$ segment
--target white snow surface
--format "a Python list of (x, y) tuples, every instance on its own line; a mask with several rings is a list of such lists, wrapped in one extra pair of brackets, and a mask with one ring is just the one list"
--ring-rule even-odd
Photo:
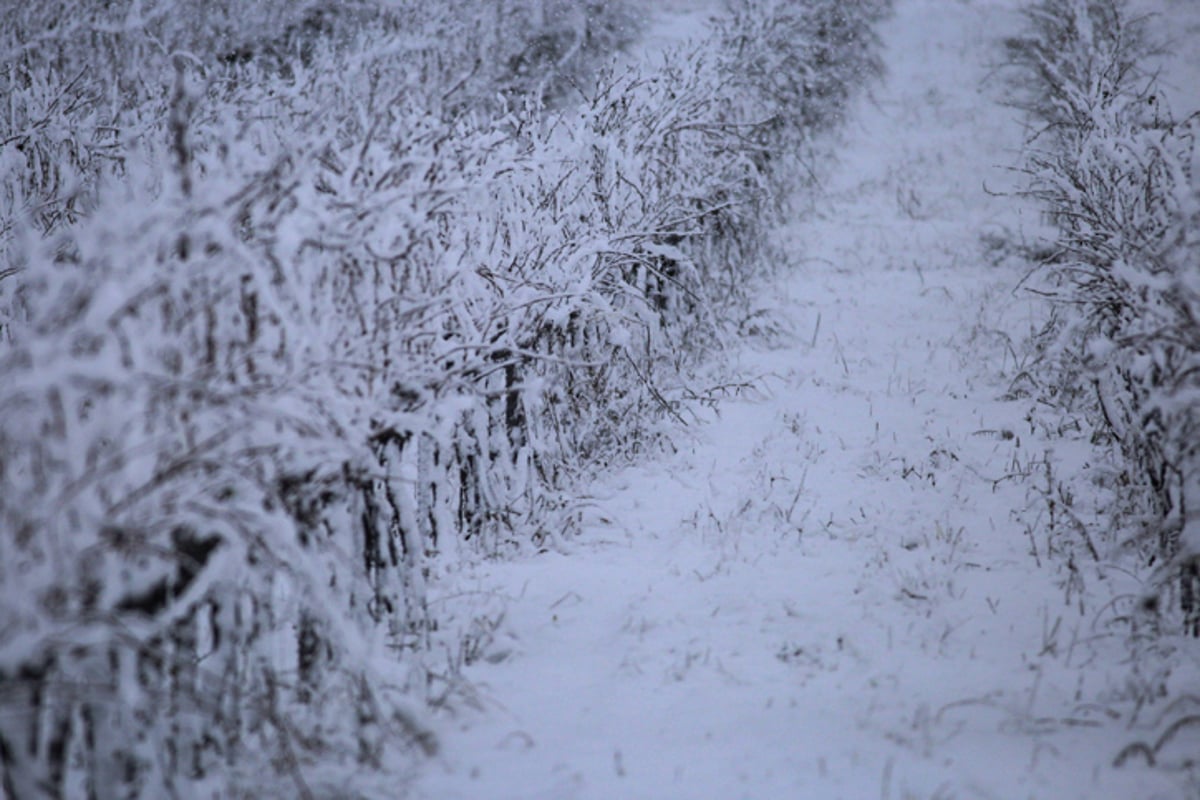
[(721, 403), (719, 413), (677, 436), (678, 452), (608, 476), (597, 485), (586, 531), (569, 549), (477, 563), (440, 578), (431, 589), (447, 603), (477, 596), (481, 656), (463, 669), (477, 707), (453, 701), (438, 723), (443, 749), (408, 789), (417, 798), (1129, 798), (1188, 796), (1180, 773), (1112, 763), (1123, 747), (1141, 735), (1110, 711), (1130, 670), (1119, 640), (1104, 635), (1093, 599), (1113, 596), (1114, 587), (1072, 585), (1028, 533), (1037, 509), (1029, 484), (1050, 447), (1064, 460), (1086, 463), (1087, 449), (1062, 439), (1046, 442), (1026, 420), (1032, 401), (999, 401), (1018, 366), (1009, 343), (1039, 319), (1035, 301), (1012, 291), (1021, 275), (984, 257), (981, 232), (1034, 228), (1037, 214), (1009, 195), (1022, 132), (1014, 112), (996, 102), (1000, 87), (990, 80), (1001, 37), (1016, 30), (1015, 2), (902, 0), (883, 26), (889, 77), (860, 105), (816, 207), (779, 233), (798, 264), (764, 299), (797, 333), (774, 350), (750, 343), (734, 357), (741, 374), (758, 376), (759, 394)]

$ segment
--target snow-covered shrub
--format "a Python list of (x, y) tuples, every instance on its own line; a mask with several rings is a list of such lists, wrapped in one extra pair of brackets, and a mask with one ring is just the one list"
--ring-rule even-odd
[[(810, 0), (798, 3), (791, 0), (725, 0), (726, 13), (718, 22), (722, 53), (727, 62), (724, 68), (736, 91), (741, 117), (760, 148), (759, 158), (765, 165), (784, 154), (785, 161), (806, 146), (814, 134), (835, 129), (843, 123), (849, 101), (857, 89), (882, 75), (883, 67), (875, 27), (891, 10), (891, 0)], [(794, 180), (794, 174), (788, 173), (784, 180)]]
[(9, 154), (0, 177), (3, 182), (6, 218), (27, 202), (28, 216), (47, 232), (59, 221), (73, 222), (75, 204), (93, 188), (97, 179), (122, 163), (130, 140), (155, 129), (175, 84), (175, 58), (184, 58), (194, 69), (214, 70), (221, 53), (235, 47), (239, 37), (266, 37), (301, 23), (303, 10), (300, 5), (274, 0), (258, 3), (140, 2), (82, 3), (75, 0), (51, 0), (47, 2), (6, 4), (0, 13), (0, 90), (6, 98), (6, 115), (0, 119), (0, 138)]
[(1031, 193), (1043, 201), (1059, 232), (1058, 251), (1047, 267), (1060, 314), (1049, 353), (1059, 402), (1090, 394), (1097, 428), (1118, 445), (1129, 466), (1124, 482), (1126, 498), (1148, 509), (1140, 541), (1147, 559), (1160, 565), (1156, 591), (1177, 591), (1185, 629), (1200, 636), (1200, 316), (1200, 238), (1200, 173), (1197, 169), (1196, 117), (1176, 120), (1144, 64), (1155, 49), (1125, 3), (1118, 0), (1043, 0), (1029, 9), (1029, 35), (1009, 43), (1014, 61), (1024, 67), (1021, 80), (1024, 104), (1045, 127), (1034, 140), (1028, 166)]
[[(194, 16), (205, 4), (108, 3), (97, 38), (75, 43), (75, 19), (43, 31), (59, 64), (113, 63), (115, 73), (86, 76), (85, 104), (57, 102), (64, 78), (51, 64), (22, 63), (46, 85), (21, 87), (23, 146), (5, 150), (6, 220), (21, 221), (54, 206), (58, 216), (8, 244), (0, 269), (4, 333), (0, 367), (0, 785), (12, 796), (328, 796), (399, 760), (384, 751), (434, 745), (405, 700), (425, 698), (423, 663), (439, 622), (426, 605), (425, 579), (444, 562), (541, 541), (570, 526), (573, 509), (565, 496), (577, 471), (638, 451), (654, 413), (679, 413), (669, 385), (684, 362), (718, 339), (722, 308), (755, 277), (779, 159), (762, 158), (769, 140), (751, 135), (733, 53), (672, 52), (659, 69), (603, 70), (575, 102), (546, 111), (547, 90), (515, 96), (502, 50), (529, 32), (522, 13), (577, 5), (530, 2), (487, 5), (502, 25), (468, 4), (387, 3), (351, 22), (330, 4), (264, 4), (243, 29)], [(622, 4), (587, 3), (590, 58), (620, 40)]]
[[(66, 0), (9, 4), (0, 9), (0, 90), (7, 102), (0, 122), (0, 245), (9, 242), (14, 227), (34, 223), (44, 232), (77, 219), (100, 178), (122, 169), (131, 142), (148, 137), (161, 140), (165, 112), (181, 59), (204, 86), (194, 127), (229, 124), (233, 107), (243, 108), (242, 120), (263, 111), (246, 107), (245, 87), (260, 98), (269, 94), (275, 107), (306, 81), (295, 72), (314, 66), (327, 50), (385, 50), (406, 80), (390, 82), (412, 91), (408, 76), (419, 73), (422, 90), (444, 94), (447, 106), (458, 110), (490, 104), (498, 91), (542, 87), (543, 93), (560, 95), (583, 83), (605, 58), (636, 36), (639, 22), (632, 3), (588, 0), (509, 0), (482, 5), (462, 0), (431, 5), (414, 1), (362, 0), (349, 4), (325, 0), (242, 2), (235, 0), (120, 0), (101, 4)], [(536, 56), (549, 40), (563, 45), (565, 52)], [(352, 115), (352, 109), (324, 107), (321, 114)]]
[(654, 73), (606, 71), (581, 105), (550, 116), (543, 124), (526, 120), (521, 169), (497, 184), (488, 207), (497, 220), (481, 228), (497, 231), (478, 252), (495, 262), (516, 265), (496, 282), (528, 292), (531, 285), (553, 300), (527, 312), (518, 341), (522, 352), (551, 356), (552, 360), (526, 357), (545, 393), (536, 416), (555, 445), (538, 448), (545, 462), (553, 452), (576, 460), (608, 461), (640, 445), (638, 431), (651, 405), (676, 411), (658, 388), (659, 377), (672, 375), (684, 353), (698, 351), (715, 336), (715, 303), (722, 291), (736, 292), (755, 265), (753, 250), (761, 234), (758, 219), (765, 193), (736, 128), (727, 123), (720, 81), (699, 54), (679, 53)]
[(575, 98), (590, 82), (590, 75), (614, 54), (629, 45), (636, 37), (642, 25), (643, 11), (627, 0), (542, 0), (506, 10), (510, 25), (527, 32), (524, 36), (498, 41), (504, 65), (501, 80), (507, 91), (519, 96), (533, 97), (558, 105)]
[[(530, 224), (546, 194), (529, 192), (508, 206), (493, 204), (516, 175), (571, 170), (488, 120), (448, 122), (420, 108), (371, 108), (365, 125), (342, 126), (280, 151), (265, 164), (261, 137), (198, 153), (189, 147), (186, 91), (168, 123), (186, 128), (157, 159), (173, 165), (171, 176), (131, 174), (128, 188), (103, 191), (97, 214), (26, 253), (17, 285), (24, 314), (0, 363), (6, 412), (0, 423), (0, 517), (5, 535), (4, 678), (18, 690), (5, 698), (5, 780), (19, 797), (109, 784), (116, 773), (130, 796), (158, 796), (183, 783), (236, 787), (275, 774), (313, 787), (331, 764), (377, 768), (384, 743), (424, 742), (421, 729), (384, 697), (386, 685), (419, 696), (422, 686), (371, 666), (383, 647), (424, 650), (429, 630), (421, 581), (440, 548), (456, 556), (461, 542), (491, 550), (552, 521), (546, 477), (534, 472), (524, 406), (539, 401), (518, 370), (531, 362), (562, 372), (576, 366), (536, 339), (552, 320), (578, 318), (580, 331), (599, 328), (609, 307), (600, 288), (586, 286), (596, 238), (585, 228)], [(95, 688), (84, 696), (71, 689), (81, 672)], [(93, 724), (128, 734), (98, 741)]]
[[(369, 493), (351, 491), (372, 484), (377, 469), (338, 395), (339, 365), (323, 333), (328, 322), (309, 299), (320, 289), (302, 263), (275, 258), (289, 238), (288, 164), (249, 179), (213, 173), (148, 196), (134, 184), (114, 205), (116, 222), (101, 212), (29, 254), (21, 283), (27, 316), (2, 359), (4, 419), (0, 420), (0, 523), (2, 527), (5, 714), (1, 715), (6, 782), (20, 798), (96, 792), (142, 797), (167, 795), (184, 783), (285, 796), (321, 777), (303, 768), (316, 755), (335, 768), (368, 763), (391, 730), (402, 747), (412, 738), (406, 711), (389, 709), (385, 686), (403, 682), (379, 672), (383, 643), (372, 640), (369, 619), (384, 603), (414, 595), (373, 580), (371, 550), (358, 541)], [(337, 504), (342, 526), (331, 531), (308, 531), (314, 508)], [(408, 609), (388, 607), (398, 621), (409, 618)], [(376, 720), (375, 734), (365, 733), (364, 715)]]

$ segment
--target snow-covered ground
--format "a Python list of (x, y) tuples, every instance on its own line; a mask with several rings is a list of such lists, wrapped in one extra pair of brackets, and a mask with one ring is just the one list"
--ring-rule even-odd
[(816, 207), (779, 233), (797, 264), (765, 300), (796, 332), (789, 343), (771, 350), (749, 344), (734, 360), (758, 388), (677, 437), (678, 453), (607, 477), (597, 487), (585, 534), (560, 551), (476, 564), (432, 587), (446, 601), (476, 608), (479, 650), (464, 669), (478, 707), (456, 702), (439, 722), (443, 748), (410, 790), (418, 798), (1124, 798), (1183, 797), (1189, 790), (1181, 773), (1112, 765), (1122, 747), (1143, 736), (1110, 710), (1129, 681), (1120, 638), (1106, 636), (1094, 599), (1113, 595), (1084, 572), (1063, 571), (1036, 519), (1044, 504), (1036, 491), (1048, 464), (1086, 460), (1086, 451), (1048, 458), (1047, 449), (1073, 447), (1028, 422), (1031, 400), (1000, 401), (1020, 366), (1019, 336), (1040, 318), (1034, 301), (1012, 290), (1020, 275), (982, 244), (981, 233), (1033, 231), (1038, 216), (1010, 195), (1022, 130), (991, 79), (999, 38), (1017, 29), (1014, 2), (897, 0), (897, 12), (883, 27), (890, 76), (859, 109)]

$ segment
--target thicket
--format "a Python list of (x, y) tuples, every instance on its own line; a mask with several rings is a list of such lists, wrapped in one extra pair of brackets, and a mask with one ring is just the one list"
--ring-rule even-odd
[(1044, 285), (1055, 306), (1055, 318), (1042, 336), (1049, 401), (1091, 416), (1097, 442), (1110, 442), (1126, 466), (1113, 482), (1121, 524), (1135, 526), (1132, 544), (1155, 572), (1138, 616), (1148, 615), (1154, 626), (1200, 636), (1200, 151), (1197, 147), (1200, 115), (1176, 115), (1150, 66), (1161, 48), (1124, 0), (1041, 0), (1027, 9), (1028, 34), (1009, 42), (1010, 56), (1021, 69), (1021, 102), (1040, 123), (1027, 165), (1030, 193), (1041, 200), (1059, 234), (1054, 250), (1043, 263)]
[(721, 341), (730, 305), (763, 268), (763, 235), (797, 149), (838, 120), (852, 89), (878, 70), (871, 31), (887, 0), (734, 1), (712, 40), (667, 54), (656, 68), (598, 67), (632, 32), (633, 6), (610, 2), (284, 3), (140, 2), (60, 3), (7, 5), (0, 20), (4, 111), (0, 175), (0, 786), (9, 797), (371, 796), (371, 780), (437, 747), (422, 709), (440, 689), (427, 663), (440, 632), (424, 588), (431, 574), (454, 561), (544, 544), (571, 531), (578, 512), (570, 492), (580, 475), (643, 449), (653, 417), (680, 413), (672, 382), (690, 358)]

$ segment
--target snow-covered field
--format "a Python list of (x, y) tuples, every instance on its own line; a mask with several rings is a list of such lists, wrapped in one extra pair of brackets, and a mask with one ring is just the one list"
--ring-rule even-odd
[[(676, 437), (678, 452), (608, 476), (596, 485), (586, 533), (559, 551), (470, 565), (438, 579), (433, 598), (475, 618), (477, 651), (462, 671), (475, 704), (453, 701), (438, 720), (443, 748), (410, 789), (420, 798), (1135, 798), (1195, 796), (1200, 787), (1184, 771), (1113, 764), (1128, 743), (1156, 738), (1157, 711), (1128, 715), (1138, 678), (1122, 637), (1106, 629), (1104, 604), (1134, 578), (1050, 552), (1068, 547), (1046, 532), (1044, 486), (1089, 484), (1052, 473), (1064, 465), (1085, 474), (1091, 455), (1085, 443), (1047, 434), (1029, 398), (1002, 400), (1022, 365), (1021, 339), (1044, 314), (1034, 299), (1013, 290), (1021, 274), (983, 243), (986, 232), (1037, 237), (1038, 214), (1011, 194), (1022, 131), (1015, 112), (999, 103), (998, 41), (1019, 25), (1014, 2), (898, 0), (896, 14), (883, 25), (889, 77), (856, 111), (835, 169), (811, 207), (778, 233), (794, 264), (761, 300), (793, 333), (777, 348), (751, 343), (730, 358), (752, 387)], [(1200, 742), (1185, 731), (1167, 741), (1158, 758), (1168, 766), (1200, 753)], [(687, 5), (675, 3), (656, 31), (666, 38), (695, 24)], [(1087, 521), (1104, 498), (1079, 495), (1065, 512)], [(1177, 693), (1200, 685), (1194, 668), (1164, 678)]]

